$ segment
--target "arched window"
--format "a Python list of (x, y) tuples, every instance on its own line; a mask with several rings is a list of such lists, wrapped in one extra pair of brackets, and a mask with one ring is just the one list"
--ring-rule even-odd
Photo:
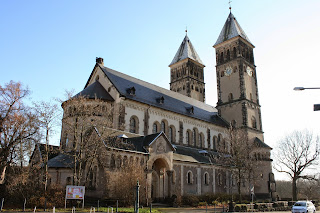
[(206, 171), (204, 174), (204, 181), (205, 185), (209, 185), (209, 175)]
[(165, 122), (163, 120), (161, 123), (161, 131), (165, 132)]
[(197, 134), (196, 129), (193, 129), (193, 144), (191, 145), (196, 146), (197, 144)]
[(136, 116), (132, 116), (130, 119), (130, 127), (129, 132), (134, 133), (138, 133), (138, 118)]
[(233, 94), (231, 93), (229, 93), (228, 98), (229, 102), (232, 101), (233, 101)]
[(199, 133), (199, 144), (200, 148), (205, 148), (205, 144), (204, 135), (203, 133)]
[(257, 126), (256, 119), (253, 115), (251, 119), (252, 127), (253, 128), (257, 128)]
[(220, 63), (223, 63), (224, 61), (224, 56), (223, 52), (221, 52), (220, 59)]
[(227, 53), (227, 61), (231, 60), (230, 59), (230, 52), (228, 48)]
[(187, 182), (188, 184), (192, 184), (193, 182), (193, 175), (191, 171), (188, 171), (187, 176)]
[(217, 151), (217, 136), (214, 136), (213, 139), (213, 145), (212, 148), (211, 146), (212, 150)]
[(223, 182), (222, 179), (222, 174), (220, 172), (218, 175), (218, 185), (220, 185), (221, 186)]
[(190, 133), (188, 130), (186, 133), (186, 144), (190, 145)]
[(153, 124), (153, 128), (152, 132), (153, 134), (158, 132), (158, 126), (156, 122), (154, 123)]
[(222, 135), (220, 134), (219, 133), (217, 143), (217, 147), (216, 147), (219, 152), (221, 148), (221, 144), (223, 139), (222, 140)]
[(237, 51), (235, 46), (233, 49), (233, 58), (236, 58), (237, 56)]
[(250, 100), (253, 101), (252, 93), (250, 93)]

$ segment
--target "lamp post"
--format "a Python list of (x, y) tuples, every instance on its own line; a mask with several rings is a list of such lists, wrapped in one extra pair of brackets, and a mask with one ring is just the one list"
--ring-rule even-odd
[[(300, 91), (308, 89), (320, 89), (320, 87), (294, 87), (294, 89), (292, 90), (299, 91)], [(320, 111), (320, 104), (314, 104), (314, 111)]]

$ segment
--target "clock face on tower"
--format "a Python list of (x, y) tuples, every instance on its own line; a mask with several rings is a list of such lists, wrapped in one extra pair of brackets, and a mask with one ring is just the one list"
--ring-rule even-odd
[(248, 66), (247, 65), (246, 71), (249, 76), (252, 76), (253, 72), (251, 68)]
[(232, 73), (232, 68), (230, 66), (226, 68), (225, 73), (226, 76), (230, 76)]

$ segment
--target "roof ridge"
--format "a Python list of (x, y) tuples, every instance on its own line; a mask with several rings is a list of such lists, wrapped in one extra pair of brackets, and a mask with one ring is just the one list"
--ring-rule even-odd
[(104, 70), (111, 73), (130, 81), (132, 81), (148, 88), (154, 90), (161, 92), (164, 95), (170, 96), (183, 102), (189, 103), (191, 102), (190, 106), (196, 106), (194, 107), (204, 108), (208, 111), (217, 112), (216, 108), (213, 106), (205, 103), (184, 95), (156, 85), (142, 80), (131, 76), (120, 72), (109, 68), (104, 66), (100, 68), (105, 68)]

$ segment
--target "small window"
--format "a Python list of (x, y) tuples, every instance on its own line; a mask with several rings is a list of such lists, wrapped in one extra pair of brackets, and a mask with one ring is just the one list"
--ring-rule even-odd
[(153, 134), (158, 132), (158, 127), (157, 123), (154, 123), (153, 126), (153, 131), (152, 129)]
[(233, 94), (231, 93), (229, 93), (228, 98), (229, 102), (232, 101), (233, 101)]
[(187, 131), (186, 134), (186, 142), (189, 146), (190, 144), (190, 138), (189, 131)]
[(220, 185), (221, 186), (223, 182), (222, 179), (222, 175), (220, 174), (218, 174), (218, 185)]
[(233, 49), (233, 58), (235, 59), (237, 56), (237, 51), (235, 46)]
[(137, 120), (138, 121), (137, 117), (131, 117), (130, 122), (130, 127), (129, 132), (134, 133), (138, 133), (138, 124)]
[(173, 130), (171, 126), (169, 129), (168, 138), (170, 143), (174, 142), (172, 141), (173, 137)]
[(204, 175), (204, 181), (205, 185), (209, 185), (209, 174), (206, 172)]
[(228, 48), (227, 53), (227, 61), (231, 60), (230, 59), (230, 52)]
[(192, 184), (193, 182), (193, 175), (191, 171), (188, 171), (187, 176), (187, 182), (188, 184)]
[(256, 119), (253, 115), (251, 119), (252, 127), (253, 128), (257, 128), (257, 124)]
[(161, 123), (161, 131), (165, 132), (165, 126), (166, 128), (165, 123), (163, 120)]

